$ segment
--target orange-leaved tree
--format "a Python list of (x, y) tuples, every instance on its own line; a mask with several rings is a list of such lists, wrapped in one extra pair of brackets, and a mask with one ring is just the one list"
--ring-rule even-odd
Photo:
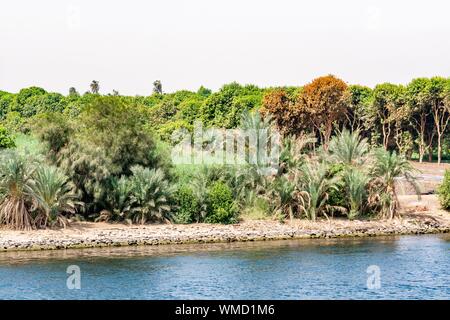
[(264, 118), (270, 116), (278, 130), (284, 135), (297, 134), (302, 130), (302, 124), (300, 111), (295, 101), (296, 99), (297, 92), (290, 92), (284, 88), (273, 88), (275, 89), (270, 89), (264, 94), (262, 104), (260, 111)]
[(312, 82), (304, 86), (299, 96), (298, 101), (300, 113), (308, 115), (309, 126), (314, 127), (314, 131), (319, 133), (323, 145), (326, 150), (333, 131), (334, 126), (339, 126), (341, 121), (345, 119), (345, 115), (348, 110), (349, 100), (350, 95), (348, 87), (346, 83), (340, 79), (332, 75), (315, 78)]

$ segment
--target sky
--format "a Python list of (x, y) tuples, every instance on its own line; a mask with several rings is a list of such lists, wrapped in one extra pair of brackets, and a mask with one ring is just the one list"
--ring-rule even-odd
[(114, 89), (126, 95), (147, 95), (151, 93), (153, 80), (161, 79), (165, 93), (182, 89), (197, 90), (201, 85), (216, 90), (226, 83), (234, 81), (244, 84), (252, 83), (263, 87), (289, 85), (300, 86), (319, 76), (333, 74), (351, 84), (374, 85), (381, 82), (406, 83), (413, 78), (424, 76), (450, 76), (450, 1), (446, 0), (317, 0), (311, 1), (285, 0), (40, 0), (4, 0), (0, 10), (0, 90), (16, 92), (22, 88), (34, 85), (42, 87), (49, 91), (67, 94), (69, 87), (75, 87), (81, 93), (87, 91), (92, 80), (100, 81), (100, 93), (109, 93)]

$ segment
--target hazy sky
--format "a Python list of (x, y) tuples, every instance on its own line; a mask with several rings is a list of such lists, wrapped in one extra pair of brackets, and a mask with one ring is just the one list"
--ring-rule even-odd
[(215, 89), (228, 82), (252, 83), (262, 86), (301, 85), (318, 76), (332, 73), (351, 83), (358, 83), (371, 86), (381, 82), (407, 83), (413, 77), (438, 75), (450, 76), (450, 1), (446, 0), (339, 0), (311, 0), (307, 1), (291, 0), (98, 0), (4, 0), (0, 10), (0, 90), (15, 92), (24, 87), (34, 85), (66, 94), (71, 85), (83, 93), (93, 79), (100, 81), (101, 92), (106, 93), (116, 89), (122, 94), (150, 94), (154, 79), (160, 79), (166, 92), (182, 89), (196, 90), (200, 85)]

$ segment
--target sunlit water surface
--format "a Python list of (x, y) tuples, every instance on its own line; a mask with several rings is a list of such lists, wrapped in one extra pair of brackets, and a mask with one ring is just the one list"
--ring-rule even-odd
[[(327, 240), (323, 239), (222, 244), (133, 247), (32, 252), (10, 252), (0, 253), (0, 299), (349, 299), (450, 299), (450, 235), (427, 235), (374, 238)], [(67, 286), (67, 268), (71, 265), (79, 266), (81, 273), (81, 289), (70, 290)], [(375, 287), (368, 288), (368, 279), (374, 273), (367, 273), (369, 265), (380, 269), (380, 288), (376, 288), (376, 283), (369, 280)]]

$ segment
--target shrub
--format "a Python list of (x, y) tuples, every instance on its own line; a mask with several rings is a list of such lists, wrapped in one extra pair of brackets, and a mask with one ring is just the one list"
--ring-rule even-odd
[(307, 194), (308, 204), (305, 206), (307, 218), (315, 221), (319, 214), (322, 214), (327, 217), (327, 211), (336, 210), (340, 209), (337, 206), (333, 207), (329, 205), (328, 201), (330, 192), (336, 189), (336, 185), (339, 180), (337, 176), (329, 178), (328, 175), (329, 170), (327, 165), (323, 163), (317, 163), (311, 162), (302, 166), (299, 170), (299, 188)]
[(61, 171), (57, 167), (41, 165), (33, 174), (33, 181), (32, 188), (37, 205), (34, 223), (37, 227), (55, 226), (56, 225), (64, 227), (67, 225), (68, 221), (64, 214), (75, 214), (78, 206), (82, 206), (82, 203), (78, 201), (79, 195), (75, 193), (75, 187)]
[(346, 201), (348, 204), (349, 209), (347, 214), (350, 220), (360, 215), (367, 197), (367, 189), (366, 189), (369, 179), (367, 175), (363, 172), (354, 168), (350, 168), (345, 171), (343, 176), (343, 180), (345, 185), (346, 194)]
[(130, 181), (127, 177), (122, 176), (121, 178), (113, 177), (110, 180), (107, 194), (105, 200), (105, 209), (101, 211), (100, 215), (95, 221), (121, 221), (126, 218), (129, 213), (131, 209), (130, 199), (132, 188)]
[(53, 157), (58, 154), (63, 147), (68, 143), (70, 137), (73, 132), (68, 120), (64, 115), (57, 113), (46, 113), (40, 115), (36, 117), (36, 122), (33, 126), (33, 131), (41, 141), (45, 142), (49, 151), (49, 157)]
[(228, 224), (237, 222), (237, 209), (235, 204), (233, 198), (232, 192), (228, 185), (222, 182), (216, 182), (209, 188), (208, 193), (208, 206), (207, 215), (204, 222), (211, 223), (219, 223)]
[(72, 128), (66, 129), (64, 121), (60, 121), (62, 116), (49, 118), (54, 126), (48, 126), (46, 137), (48, 141), (52, 140), (56, 133), (68, 134), (67, 141), (59, 140), (54, 145), (57, 163), (72, 180), (83, 195), (83, 200), (87, 205), (87, 213), (98, 212), (109, 209), (105, 205), (111, 179), (132, 175), (131, 168), (137, 165), (148, 168), (167, 168), (171, 164), (161, 155), (162, 150), (154, 136), (145, 129), (145, 113), (141, 110), (140, 105), (128, 103), (119, 97), (98, 97), (85, 106)]
[(192, 189), (187, 186), (182, 186), (178, 188), (176, 198), (177, 212), (174, 218), (175, 222), (185, 224), (195, 222), (200, 222), (202, 218), (200, 212), (199, 203)]
[(440, 202), (443, 208), (448, 210), (449, 208), (450, 210), (450, 170), (446, 170), (442, 184), (438, 187), (438, 191)]
[(1, 155), (0, 164), (0, 223), (15, 229), (33, 229), (33, 220), (29, 209), (33, 200), (36, 198), (32, 188), (33, 183), (32, 178), (34, 167), (25, 158), (14, 152), (10, 152)]
[(331, 139), (328, 147), (329, 157), (333, 162), (346, 164), (349, 165), (363, 165), (366, 160), (369, 149), (369, 144), (367, 143), (367, 139), (362, 139), (358, 130), (351, 132), (345, 129), (340, 133)]
[(409, 183), (415, 190), (420, 201), (420, 188), (416, 181), (414, 174), (417, 170), (412, 165), (403, 155), (398, 155), (394, 150), (392, 153), (381, 148), (374, 151), (374, 162), (371, 171), (371, 176), (378, 180), (381, 185), (377, 192), (379, 194), (378, 198), (383, 200), (382, 205), (381, 213), (383, 217), (393, 218), (397, 212), (399, 207), (399, 202), (396, 187), (396, 177), (404, 177), (405, 182)]
[(0, 127), (0, 151), (1, 149), (14, 148), (15, 146), (15, 144), (13, 139), (9, 133), (8, 130), (1, 126)]
[(144, 168), (140, 166), (135, 166), (131, 168), (133, 174), (130, 181), (131, 185), (131, 205), (132, 207), (128, 216), (132, 221), (142, 224), (146, 223), (148, 221), (159, 221), (170, 220), (171, 216), (170, 215), (173, 209), (171, 202), (174, 193), (174, 189), (166, 178), (164, 172), (160, 169), (154, 169)]
[[(333, 207), (347, 207), (347, 199), (345, 187), (346, 188), (343, 179), (338, 179), (343, 175), (345, 171), (346, 167), (343, 163), (333, 163), (329, 165), (328, 174), (328, 178), (338, 177), (335, 187), (329, 190), (329, 196), (328, 203)], [(337, 214), (341, 210), (335, 210)]]

